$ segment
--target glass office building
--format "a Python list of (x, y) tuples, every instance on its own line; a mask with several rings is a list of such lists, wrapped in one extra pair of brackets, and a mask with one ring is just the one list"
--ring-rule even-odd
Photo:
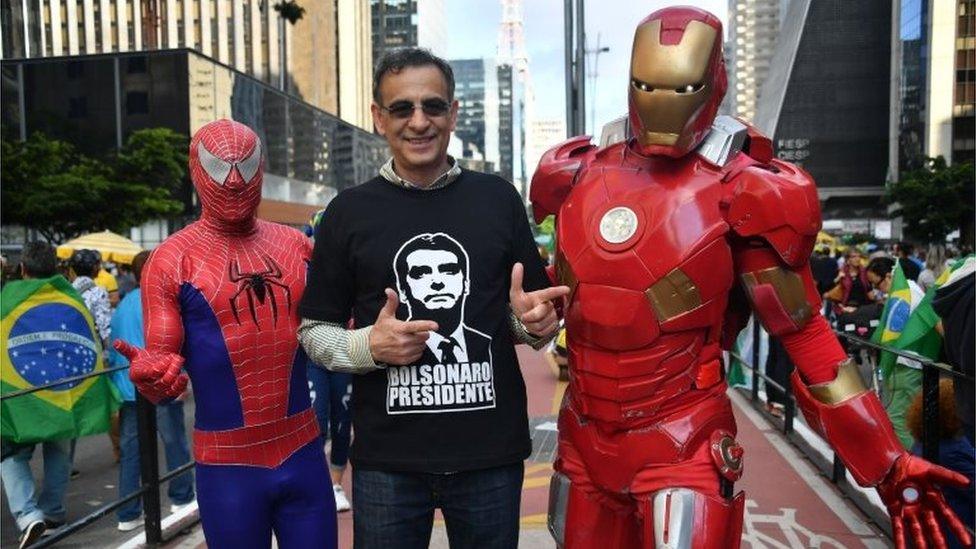
[[(337, 192), (373, 177), (388, 154), (385, 141), (277, 89), (191, 50), (166, 50), (147, 52), (17, 60), (2, 62), (2, 138), (21, 139), (36, 131), (73, 143), (81, 152), (99, 157), (114, 151), (135, 130), (163, 126), (188, 136), (210, 121), (221, 118), (230, 118), (250, 126), (265, 143), (265, 179), (260, 217), (297, 226), (308, 220), (310, 213), (325, 206)], [(195, 216), (196, 206), (188, 180), (184, 197), (190, 218)]]

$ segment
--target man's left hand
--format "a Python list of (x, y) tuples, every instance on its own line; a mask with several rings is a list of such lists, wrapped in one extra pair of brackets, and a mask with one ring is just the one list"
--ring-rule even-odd
[(558, 327), (559, 320), (552, 302), (557, 299), (561, 299), (570, 293), (570, 288), (564, 285), (547, 288), (531, 292), (525, 292), (522, 286), (524, 270), (522, 263), (515, 263), (511, 272), (510, 303), (513, 311), (529, 333), (537, 337), (545, 336), (555, 332)]

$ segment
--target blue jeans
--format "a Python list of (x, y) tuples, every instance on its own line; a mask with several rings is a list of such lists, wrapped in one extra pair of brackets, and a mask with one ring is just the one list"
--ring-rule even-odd
[(334, 372), (315, 365), (310, 360), (308, 367), (308, 377), (312, 390), (312, 404), (324, 439), (331, 438), (332, 443), (329, 461), (332, 468), (342, 470), (348, 462), (351, 434), (351, 374)]
[(46, 519), (59, 522), (64, 521), (66, 516), (63, 500), (70, 473), (69, 450), (70, 440), (55, 440), (41, 443), (43, 456), (43, 487), (38, 497), (35, 492), (35, 481), (30, 466), (30, 461), (36, 445), (18, 446), (9, 457), (3, 460), (0, 470), (9, 505), (18, 527), (22, 530), (35, 521)]
[(435, 508), (440, 508), (445, 520), (450, 546), (454, 548), (509, 549), (518, 545), (520, 504), (524, 465), (520, 463), (481, 470), (452, 473), (405, 473), (353, 470), (353, 492), (354, 548), (359, 549), (389, 548), (420, 549), (429, 547)]
[[(125, 401), (120, 411), (120, 447), (121, 455), (119, 473), (119, 495), (123, 497), (137, 490), (141, 485), (140, 459), (137, 429), (137, 408), (135, 402)], [(184, 422), (183, 401), (175, 401), (156, 406), (157, 416), (157, 429), (163, 443), (167, 471), (171, 471), (190, 461), (190, 455)], [(188, 503), (194, 499), (193, 475), (189, 471), (169, 481), (168, 486), (168, 494), (171, 502), (178, 505)], [(123, 522), (137, 519), (142, 513), (142, 502), (140, 497), (120, 507), (117, 511), (118, 521)]]

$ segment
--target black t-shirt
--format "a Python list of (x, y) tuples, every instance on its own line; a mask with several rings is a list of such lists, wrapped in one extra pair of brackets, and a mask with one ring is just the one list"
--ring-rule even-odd
[(529, 226), (523, 203), (512, 185), (499, 177), (464, 170), (454, 182), (440, 189), (425, 191), (399, 187), (378, 177), (341, 193), (330, 203), (318, 228), (308, 284), (299, 309), (301, 317), (345, 324), (351, 312), (357, 326), (372, 325), (385, 301), (384, 288), (396, 290), (401, 301), (396, 318), (437, 320), (440, 332), (432, 335), (422, 358), (409, 366), (393, 366), (353, 378), (353, 419), (355, 436), (351, 458), (355, 467), (371, 470), (441, 472), (479, 469), (518, 462), (530, 455), (525, 388), (518, 364), (509, 322), (509, 289), (513, 263), (521, 261), (525, 268), (523, 287), (529, 292), (549, 285)]

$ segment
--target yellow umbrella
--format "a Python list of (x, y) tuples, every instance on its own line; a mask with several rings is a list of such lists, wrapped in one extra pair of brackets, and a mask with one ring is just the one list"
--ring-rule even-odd
[(74, 251), (81, 249), (92, 249), (100, 252), (103, 260), (126, 264), (131, 264), (135, 255), (144, 250), (141, 247), (127, 238), (107, 230), (102, 232), (92, 233), (75, 238), (57, 247), (57, 256), (62, 259), (69, 259)]

